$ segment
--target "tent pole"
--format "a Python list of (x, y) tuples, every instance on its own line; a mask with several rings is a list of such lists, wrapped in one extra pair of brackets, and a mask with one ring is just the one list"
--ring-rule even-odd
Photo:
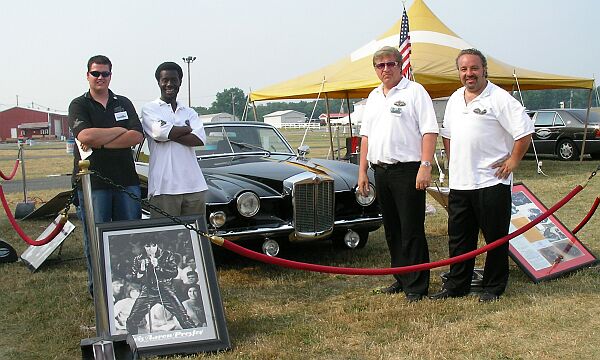
[(581, 149), (580, 158), (580, 162), (582, 162), (585, 151), (585, 146), (587, 133), (589, 118), (590, 110), (591, 106), (592, 96), (594, 86), (589, 90), (588, 104), (584, 126), (583, 140)]
[(243, 112), (242, 117), (242, 121), (246, 121), (248, 114), (248, 109), (250, 98), (250, 92), (247, 96)]
[(347, 91), (346, 92), (346, 99), (348, 111), (348, 116), (350, 131), (350, 136), (352, 139), (353, 135), (352, 124), (351, 116), (351, 112), (349, 99), (349, 95)]
[(331, 126), (330, 116), (330, 112), (328, 95), (329, 94), (325, 93), (325, 97), (326, 103), (325, 101), (326, 109), (327, 123), (329, 135), (330, 145), (331, 159), (334, 159), (334, 153), (333, 142)]
[(254, 117), (255, 118), (254, 121), (259, 121), (257, 116), (257, 112), (255, 103), (256, 102), (252, 101), (252, 105)]

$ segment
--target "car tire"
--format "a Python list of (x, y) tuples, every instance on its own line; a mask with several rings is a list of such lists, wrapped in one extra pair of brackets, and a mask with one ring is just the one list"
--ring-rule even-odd
[(558, 146), (557, 144), (556, 152), (560, 160), (567, 161), (575, 160), (579, 156), (579, 152), (572, 140), (566, 139), (563, 140), (559, 141)]

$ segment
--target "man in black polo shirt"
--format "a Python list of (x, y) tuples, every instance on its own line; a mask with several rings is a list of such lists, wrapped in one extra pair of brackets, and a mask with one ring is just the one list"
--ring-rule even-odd
[[(106, 56), (98, 55), (90, 58), (87, 65), (87, 79), (89, 83), (89, 91), (72, 101), (68, 109), (69, 125), (77, 141), (77, 151), (74, 151), (74, 177), (79, 170), (78, 161), (83, 158), (90, 160), (90, 169), (118, 184), (125, 187), (128, 192), (140, 195), (139, 181), (135, 169), (131, 147), (143, 141), (143, 130), (135, 109), (130, 100), (122, 96), (116, 95), (109, 89), (112, 72), (112, 64)], [(99, 223), (120, 220), (140, 219), (141, 215), (141, 205), (120, 190), (92, 175), (91, 179), (92, 189), (92, 198), (95, 222)], [(84, 252), (87, 260), (88, 274), (88, 286), (90, 294), (94, 294), (91, 273), (91, 261), (89, 249), (89, 240), (82, 206), (78, 206), (78, 214), (83, 223), (84, 243)], [(78, 198), (81, 203), (84, 198), (79, 184)]]

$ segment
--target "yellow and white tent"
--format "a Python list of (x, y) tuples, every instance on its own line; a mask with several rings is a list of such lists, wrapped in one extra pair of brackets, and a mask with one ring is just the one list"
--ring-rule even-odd
[[(319, 91), (331, 98), (365, 98), (374, 87), (378, 86), (380, 82), (372, 67), (372, 53), (384, 46), (398, 46), (401, 21), (401, 19), (377, 39), (358, 49), (337, 62), (299, 77), (252, 92), (250, 96), (252, 101), (284, 99), (317, 98)], [(408, 12), (411, 42), (412, 46), (411, 63), (415, 80), (424, 86), (432, 98), (447, 96), (461, 86), (455, 65), (455, 58), (460, 50), (473, 47), (453, 32), (438, 19), (422, 0), (415, 0)], [(494, 83), (508, 90), (516, 89), (515, 73), (522, 90), (572, 88), (593, 89), (593, 79), (580, 78), (550, 74), (515, 67), (486, 55), (488, 62), (488, 78)]]

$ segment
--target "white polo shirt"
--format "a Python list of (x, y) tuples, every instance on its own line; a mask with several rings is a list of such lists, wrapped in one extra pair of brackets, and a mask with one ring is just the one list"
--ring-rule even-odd
[(511, 184), (512, 180), (512, 174), (506, 179), (500, 179), (495, 176), (496, 170), (490, 166), (511, 153), (514, 145), (514, 141), (534, 132), (534, 124), (522, 105), (505, 90), (488, 81), (486, 87), (483, 92), (469, 103), (465, 104), (463, 87), (454, 92), (449, 99), (446, 107), (441, 136), (450, 140), (449, 188), (459, 190), (473, 190), (493, 186), (500, 183)]
[(202, 123), (197, 114), (194, 110), (177, 101), (177, 109), (173, 111), (171, 105), (159, 99), (146, 104), (142, 108), (142, 125), (147, 138), (150, 154), (148, 181), (148, 196), (168, 194), (173, 195), (198, 192), (207, 190), (207, 185), (197, 160), (194, 147), (186, 146), (170, 140), (168, 136), (173, 126), (185, 126), (187, 120), (192, 128), (192, 133), (205, 143), (206, 137)]
[(423, 135), (427, 133), (438, 133), (438, 126), (431, 98), (421, 85), (403, 77), (398, 85), (391, 89), (385, 97), (383, 93), (383, 84), (376, 88), (370, 93), (363, 112), (360, 136), (368, 136), (368, 145), (367, 160), (372, 163), (383, 163), (392, 164), (398, 162), (412, 162), (421, 161), (421, 148)]

